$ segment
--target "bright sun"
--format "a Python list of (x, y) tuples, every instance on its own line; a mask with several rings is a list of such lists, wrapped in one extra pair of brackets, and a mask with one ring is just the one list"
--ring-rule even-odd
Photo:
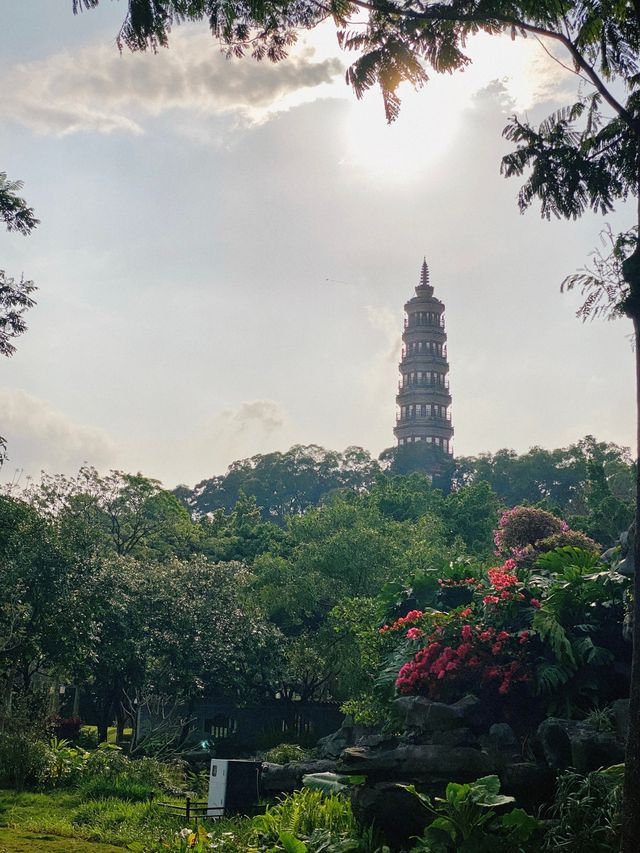
[(536, 40), (499, 38), (479, 35), (469, 43), (469, 54), (474, 62), (464, 71), (450, 76), (433, 75), (423, 89), (416, 91), (407, 85), (400, 88), (402, 107), (398, 118), (390, 127), (385, 121), (381, 94), (375, 89), (369, 92), (361, 102), (352, 101), (345, 126), (345, 154), (343, 165), (362, 170), (378, 180), (401, 181), (413, 180), (421, 173), (438, 167), (438, 162), (462, 128), (464, 112), (471, 104), (475, 93), (495, 80), (502, 80), (515, 109), (520, 111), (549, 99), (550, 93), (558, 91), (558, 77), (567, 78), (568, 86), (575, 88), (574, 78), (549, 57)]

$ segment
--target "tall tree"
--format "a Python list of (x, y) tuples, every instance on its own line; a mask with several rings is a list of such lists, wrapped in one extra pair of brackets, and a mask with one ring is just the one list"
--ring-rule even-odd
[[(387, 117), (391, 121), (399, 111), (398, 86), (405, 80), (419, 87), (429, 79), (425, 64), (438, 73), (465, 68), (471, 61), (465, 51), (466, 40), (477, 32), (537, 37), (557, 47), (568, 64), (588, 84), (589, 93), (535, 128), (515, 117), (504, 133), (517, 149), (502, 161), (505, 176), (527, 176), (518, 198), (522, 211), (538, 200), (544, 217), (577, 218), (590, 209), (606, 214), (619, 202), (633, 196), (640, 204), (640, 2), (636, 0), (450, 0), (444, 3), (427, 0), (330, 0), (326, 3), (306, 0), (291, 4), (285, 0), (266, 0), (258, 5), (218, 0), (130, 0), (119, 40), (135, 50), (167, 44), (171, 24), (185, 19), (208, 21), (213, 34), (237, 54), (248, 47), (256, 58), (281, 59), (296, 27), (310, 27), (329, 15), (338, 23), (341, 45), (360, 54), (346, 75), (359, 98), (374, 84), (380, 85)], [(640, 451), (640, 211), (638, 207), (630, 230), (613, 239), (613, 277), (586, 274), (587, 299), (585, 313), (597, 308), (626, 314), (634, 324), (639, 418), (638, 447)], [(623, 853), (635, 851), (640, 833), (640, 570), (635, 581), (634, 661), (632, 669), (629, 730), (624, 791)], [(368, 15), (367, 26), (350, 30), (346, 17), (363, 9)], [(73, 0), (74, 10), (98, 6), (99, 0)], [(635, 563), (640, 567), (640, 536), (636, 537)], [(640, 531), (640, 508), (636, 509), (636, 528)]]
[(40, 483), (28, 485), (21, 496), (44, 516), (48, 517), (77, 550), (92, 553), (152, 559), (187, 556), (193, 551), (200, 532), (176, 497), (162, 488), (159, 481), (142, 476), (116, 471), (101, 475), (91, 466), (82, 466), (76, 476), (42, 474)]

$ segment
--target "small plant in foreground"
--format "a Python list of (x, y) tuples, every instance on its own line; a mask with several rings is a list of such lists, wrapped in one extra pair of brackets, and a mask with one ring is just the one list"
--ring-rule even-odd
[(572, 771), (566, 771), (558, 776), (554, 802), (550, 810), (550, 815), (554, 822), (545, 837), (543, 851), (561, 850), (565, 853), (609, 853), (618, 849), (620, 840), (620, 828), (623, 764), (601, 771), (595, 771), (584, 776)]
[(538, 828), (538, 822), (523, 810), (516, 807), (505, 814), (497, 814), (496, 809), (514, 802), (514, 798), (499, 794), (500, 784), (497, 776), (491, 775), (467, 784), (448, 783), (444, 798), (432, 799), (416, 790), (414, 786), (408, 786), (407, 790), (417, 796), (434, 818), (414, 847), (412, 853), (497, 853), (521, 853), (532, 849), (529, 845)]
[(608, 706), (602, 707), (595, 706), (585, 717), (584, 722), (593, 728), (600, 732), (613, 732), (615, 729), (615, 720), (612, 708)]

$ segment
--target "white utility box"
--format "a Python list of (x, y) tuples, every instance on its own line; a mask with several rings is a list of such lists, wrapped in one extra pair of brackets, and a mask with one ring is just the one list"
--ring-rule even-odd
[(207, 812), (207, 817), (220, 817), (231, 814), (249, 814), (258, 802), (259, 798), (259, 788), (262, 763), (257, 761), (224, 759), (212, 759), (210, 764)]

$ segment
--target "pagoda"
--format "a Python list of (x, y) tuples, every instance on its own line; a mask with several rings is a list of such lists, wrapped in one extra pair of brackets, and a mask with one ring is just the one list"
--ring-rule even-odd
[(447, 352), (444, 316), (445, 305), (434, 296), (434, 289), (429, 282), (429, 269), (425, 258), (422, 265), (419, 283), (415, 289), (415, 294), (404, 306), (405, 313), (402, 354), (399, 366), (400, 379), (396, 401), (399, 408), (394, 433), (400, 446), (417, 442), (424, 442), (452, 456), (452, 438), (454, 433), (450, 413), (451, 397), (449, 389)]

